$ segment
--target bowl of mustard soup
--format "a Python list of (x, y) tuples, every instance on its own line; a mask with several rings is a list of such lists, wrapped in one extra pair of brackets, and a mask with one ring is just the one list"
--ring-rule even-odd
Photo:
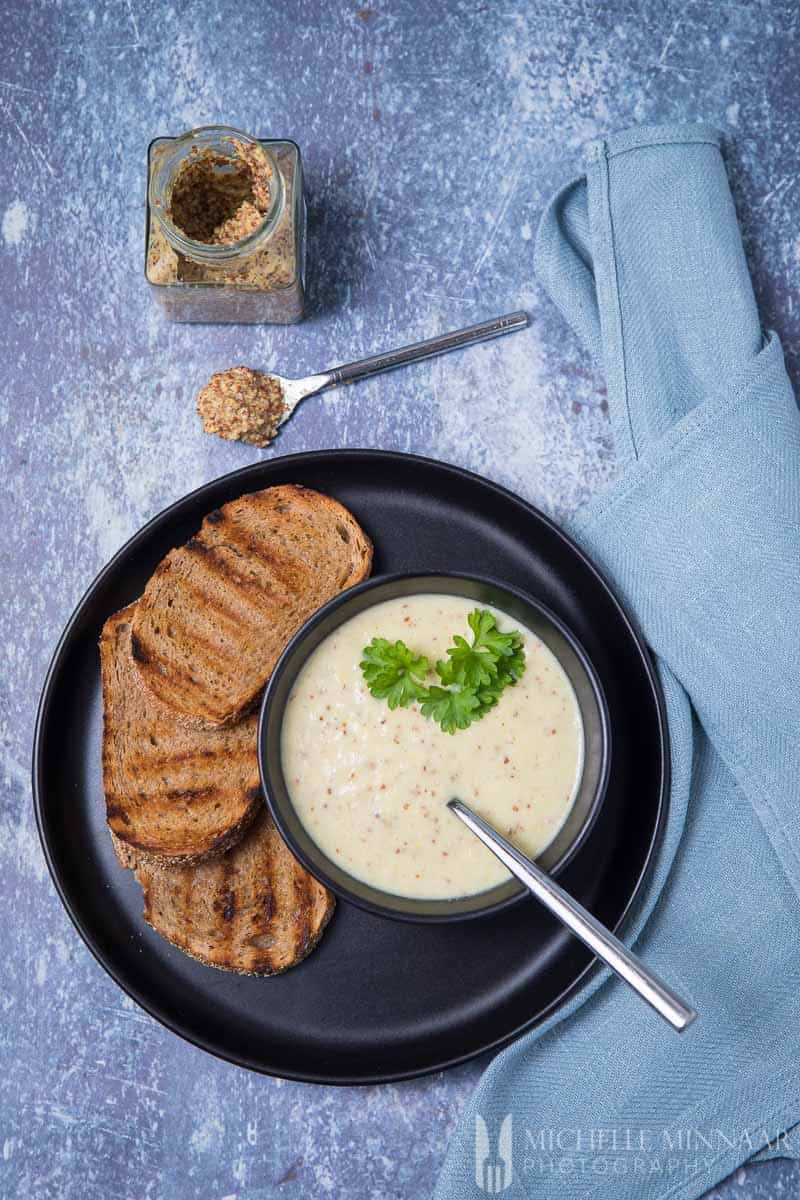
[[(528, 893), (445, 806), (452, 796), (462, 799), (552, 875), (562, 871), (585, 840), (602, 804), (609, 772), (610, 740), (606, 703), (596, 673), (577, 639), (547, 607), (512, 587), (489, 578), (460, 574), (419, 574), (376, 577), (343, 593), (321, 608), (290, 641), (273, 673), (263, 701), (259, 729), (259, 762), (265, 795), (277, 827), (296, 856), (312, 874), (342, 898), (381, 915), (417, 921), (453, 920), (495, 912)], [(516, 671), (478, 718), (468, 711), (463, 726), (447, 731), (452, 704), (436, 673), (459, 637), (465, 645), (476, 645), (480, 629), (487, 628), (490, 647), (495, 633), (514, 635)], [(400, 643), (426, 698), (440, 697), (436, 703), (402, 697), (393, 708), (361, 666), (374, 638), (379, 651)], [(508, 636), (496, 642), (507, 653)]]

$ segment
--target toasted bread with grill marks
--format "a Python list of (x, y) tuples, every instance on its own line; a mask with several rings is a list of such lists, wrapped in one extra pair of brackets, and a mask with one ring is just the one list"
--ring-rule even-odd
[(132, 626), (132, 649), (138, 672), (150, 691), (190, 722), (213, 728), (235, 723), (255, 705), (287, 641), (317, 609), (339, 592), (363, 580), (370, 573), (372, 544), (351, 514), (334, 499), (298, 485), (281, 485), (246, 495), (207, 515), (198, 534), (162, 559), (138, 603)]
[(108, 824), (118, 840), (140, 855), (147, 855), (166, 864), (186, 864), (220, 854), (242, 836), (262, 805), (256, 747), (257, 719), (254, 714), (234, 728), (209, 731), (188, 727), (178, 720), (174, 711), (142, 685), (131, 656), (131, 624), (136, 608), (134, 603), (111, 617), (103, 627), (100, 645), (104, 716), (102, 762)]
[(191, 956), (208, 965), (245, 975), (269, 975), (281, 973), (300, 962), (315, 948), (336, 906), (332, 894), (303, 869), (285, 845), (265, 807), (240, 841), (220, 858), (192, 866), (170, 868), (139, 859), (115, 839), (115, 849), (121, 865), (133, 869), (144, 894), (144, 919), (165, 938)]

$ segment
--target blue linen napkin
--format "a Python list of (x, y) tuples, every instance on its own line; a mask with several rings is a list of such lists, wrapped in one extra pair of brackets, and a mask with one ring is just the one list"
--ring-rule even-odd
[(668, 705), (673, 778), (668, 826), (655, 871), (624, 938), (699, 1011), (699, 1019), (678, 1036), (607, 971), (599, 972), (570, 1004), (496, 1058), (479, 1084), (450, 1147), (437, 1190), (438, 1200), (462, 1200), (490, 1192), (552, 1200), (684, 1200), (697, 1197), (752, 1157), (800, 1156), (800, 978), (800, 419), (776, 335), (761, 330), (716, 130), (699, 126), (635, 129), (588, 146), (585, 174), (559, 190), (544, 214), (536, 241), (536, 274), (566, 318), (604, 365), (615, 445), (623, 469), (615, 485), (580, 514), (571, 531), (611, 578), (656, 653)]

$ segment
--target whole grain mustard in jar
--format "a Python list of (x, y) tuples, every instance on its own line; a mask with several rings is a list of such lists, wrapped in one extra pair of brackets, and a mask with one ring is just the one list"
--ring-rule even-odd
[(303, 316), (305, 293), (305, 208), (300, 148), (292, 141), (258, 139), (226, 126), (206, 126), (173, 138), (158, 138), (150, 144), (148, 155), (148, 197), (145, 274), (154, 296), (169, 319), (184, 322), (294, 323)]

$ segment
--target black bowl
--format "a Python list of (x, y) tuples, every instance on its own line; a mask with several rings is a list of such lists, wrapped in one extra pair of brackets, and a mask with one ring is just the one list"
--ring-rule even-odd
[(309, 619), (288, 644), (274, 670), (262, 703), (258, 736), (258, 755), (262, 784), (272, 816), (285, 841), (308, 871), (338, 896), (376, 914), (402, 920), (439, 922), (491, 914), (518, 901), (527, 891), (515, 878), (485, 891), (453, 899), (408, 898), (383, 891), (350, 875), (317, 846), (295, 812), (283, 773), (281, 751), (281, 730), (286, 701), (299, 673), (311, 653), (336, 627), (371, 606), (397, 597), (425, 593), (458, 595), (495, 607), (526, 626), (546, 644), (562, 666), (574, 690), (582, 717), (584, 733), (584, 761), (582, 775), (574, 803), (561, 830), (536, 861), (552, 875), (558, 874), (576, 854), (597, 818), (605, 794), (610, 762), (610, 736), (606, 702), (596, 672), (577, 639), (549, 609), (517, 589), (490, 578), (471, 575), (426, 573), (377, 576), (336, 596)]

